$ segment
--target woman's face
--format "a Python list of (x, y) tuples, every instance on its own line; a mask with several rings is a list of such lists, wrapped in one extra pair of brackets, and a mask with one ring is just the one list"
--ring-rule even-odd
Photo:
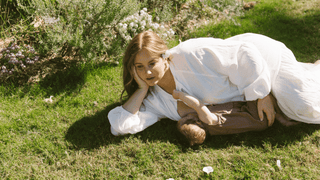
[(153, 86), (157, 84), (163, 77), (166, 71), (168, 66), (167, 61), (160, 57), (155, 58), (150, 56), (149, 52), (147, 50), (143, 49), (136, 55), (136, 56), (134, 64), (137, 73), (142, 80), (146, 82), (149, 86)]

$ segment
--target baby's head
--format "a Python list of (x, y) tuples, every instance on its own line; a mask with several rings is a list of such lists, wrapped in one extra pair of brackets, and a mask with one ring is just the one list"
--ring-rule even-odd
[(186, 138), (190, 144), (190, 146), (192, 146), (196, 144), (202, 144), (204, 141), (206, 137), (206, 132), (202, 124), (197, 115), (198, 114), (188, 114), (188, 115), (180, 119), (177, 124), (177, 127), (180, 133), (182, 133)]

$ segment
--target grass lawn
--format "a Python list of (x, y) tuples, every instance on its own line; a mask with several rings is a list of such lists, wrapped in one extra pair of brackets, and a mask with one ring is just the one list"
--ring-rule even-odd
[[(295, 127), (285, 128), (276, 122), (273, 126), (262, 132), (253, 132), (233, 135), (209, 137), (203, 145), (190, 148), (181, 139), (176, 129), (176, 122), (165, 119), (148, 128), (141, 133), (116, 137), (111, 134), (107, 114), (110, 110), (120, 104), (119, 99), (122, 89), (121, 66), (115, 66), (107, 64), (99, 64), (92, 67), (80, 67), (74, 68), (67, 72), (62, 72), (48, 76), (38, 83), (21, 87), (8, 86), (0, 85), (0, 179), (166, 179), (170, 178), (179, 179), (320, 179), (320, 125), (312, 125), (302, 124)], [(246, 12), (245, 15), (236, 19), (240, 26), (235, 25), (230, 21), (206, 25), (189, 34), (185, 39), (194, 37), (213, 36), (219, 38), (226, 38), (240, 33), (251, 32), (263, 34), (285, 43), (294, 53), (299, 61), (312, 62), (320, 58), (320, 0), (261, 0), (254, 8)], [(214, 172), (206, 175), (202, 170), (206, 166), (213, 166)], [(53, 103), (47, 103), (43, 100), (53, 95)], [(277, 160), (281, 160), (281, 169), (276, 164)], [(170, 46), (176, 45), (178, 41), (170, 42)]]

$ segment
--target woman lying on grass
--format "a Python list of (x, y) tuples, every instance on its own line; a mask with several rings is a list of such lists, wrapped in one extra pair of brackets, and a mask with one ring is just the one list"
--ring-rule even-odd
[[(320, 65), (303, 63), (298, 62), (291, 51), (282, 43), (262, 35), (249, 33), (235, 36), (225, 40), (213, 38), (200, 38), (188, 40), (169, 50), (163, 41), (155, 33), (148, 31), (136, 35), (128, 45), (123, 62), (123, 78), (124, 88), (130, 98), (121, 106), (117, 107), (109, 112), (108, 116), (111, 126), (112, 134), (117, 135), (139, 132), (163, 118), (167, 118), (178, 121), (185, 115), (184, 103), (172, 97), (174, 90), (185, 93), (197, 99), (204, 105), (215, 104), (238, 101), (256, 101), (259, 119), (263, 120), (265, 112), (270, 127), (273, 123), (276, 115), (270, 92), (277, 100), (277, 104), (286, 116), (294, 120), (307, 123), (320, 124)], [(199, 119), (206, 124), (221, 124), (214, 114), (207, 116), (198, 112), (209, 112), (208, 106), (197, 106), (194, 110), (198, 113)]]

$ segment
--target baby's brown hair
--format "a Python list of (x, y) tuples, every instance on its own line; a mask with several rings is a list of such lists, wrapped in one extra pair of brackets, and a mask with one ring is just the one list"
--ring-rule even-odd
[(206, 132), (202, 123), (199, 119), (197, 114), (195, 113), (191, 113), (186, 116), (180, 119), (177, 124), (177, 127), (180, 133), (186, 138), (190, 145), (191, 146), (198, 144), (202, 144), (205, 140), (206, 136)]

